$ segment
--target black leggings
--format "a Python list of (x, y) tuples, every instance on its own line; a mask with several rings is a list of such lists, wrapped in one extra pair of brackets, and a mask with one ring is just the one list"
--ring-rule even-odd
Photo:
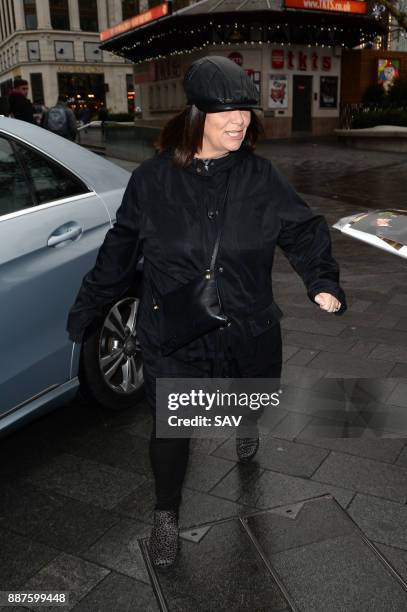
[[(190, 438), (156, 438), (155, 417), (155, 381), (158, 376), (188, 378), (219, 377), (239, 377), (241, 374), (236, 360), (228, 360), (224, 359), (184, 362), (167, 356), (164, 363), (165, 368), (163, 373), (157, 372), (157, 361), (154, 368), (145, 367), (144, 376), (147, 396), (153, 414), (154, 424), (149, 447), (151, 464), (155, 480), (156, 503), (155, 509), (159, 510), (178, 509), (181, 502), (182, 487), (187, 468)], [(258, 375), (273, 378), (279, 378), (281, 373), (281, 361), (267, 366), (267, 372)]]

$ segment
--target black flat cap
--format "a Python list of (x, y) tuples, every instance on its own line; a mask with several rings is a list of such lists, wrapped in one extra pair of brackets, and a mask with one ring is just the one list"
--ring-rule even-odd
[(235, 109), (260, 109), (258, 91), (251, 78), (246, 74), (244, 70), (233, 61), (221, 56), (206, 56), (195, 61), (188, 70), (184, 78), (183, 84), (188, 104), (193, 104), (205, 112), (218, 112)]

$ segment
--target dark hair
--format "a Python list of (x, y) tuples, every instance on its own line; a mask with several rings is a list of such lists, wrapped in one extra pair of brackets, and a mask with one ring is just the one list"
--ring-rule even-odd
[[(188, 105), (185, 109), (173, 117), (165, 124), (156, 145), (160, 153), (169, 148), (174, 148), (173, 160), (176, 165), (183, 167), (189, 165), (192, 161), (196, 152), (202, 148), (206, 113), (200, 110), (194, 105)], [(241, 145), (253, 151), (260, 135), (264, 132), (261, 120), (251, 109), (251, 120), (247, 130), (245, 138)]]
[(19, 88), (17, 87), (28, 85), (28, 81), (19, 77), (18, 77), (14, 79), (13, 86), (15, 88)]

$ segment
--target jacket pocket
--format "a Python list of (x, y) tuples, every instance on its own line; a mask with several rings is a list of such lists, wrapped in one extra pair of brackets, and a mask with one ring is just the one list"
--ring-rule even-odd
[(266, 331), (270, 328), (278, 323), (282, 317), (283, 313), (276, 303), (272, 302), (267, 306), (263, 309), (249, 316), (247, 320), (248, 324), (253, 336), (258, 336)]

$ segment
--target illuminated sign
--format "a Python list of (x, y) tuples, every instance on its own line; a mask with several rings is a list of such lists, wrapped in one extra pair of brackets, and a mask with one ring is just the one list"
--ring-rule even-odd
[(165, 2), (144, 12), (134, 16), (112, 27), (105, 30), (100, 33), (100, 40), (105, 41), (118, 35), (156, 20), (169, 14), (168, 2)]
[(285, 0), (284, 3), (285, 8), (293, 8), (307, 10), (333, 11), (340, 12), (362, 14), (367, 14), (367, 2), (355, 0)]

